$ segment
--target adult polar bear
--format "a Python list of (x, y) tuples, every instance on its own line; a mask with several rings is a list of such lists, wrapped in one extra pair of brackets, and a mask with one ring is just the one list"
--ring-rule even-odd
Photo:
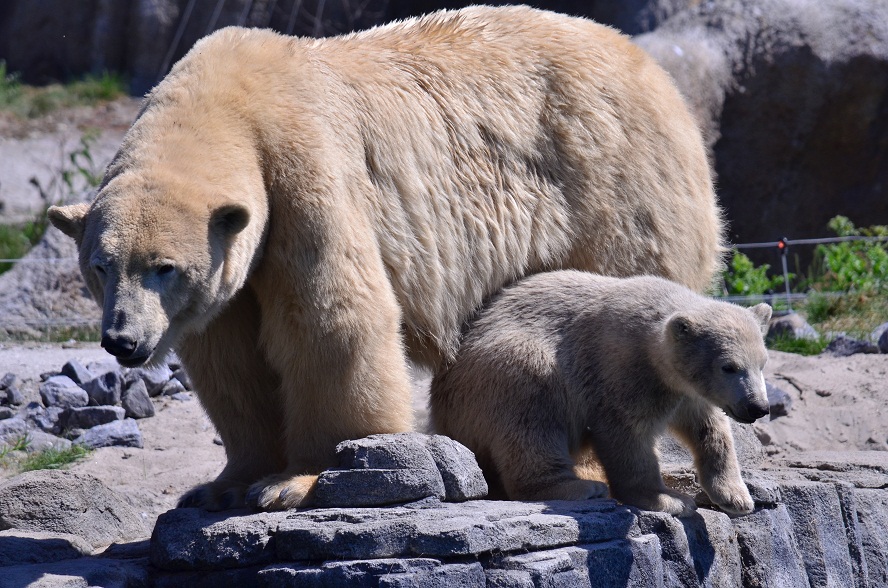
[(402, 22), (347, 36), (318, 40), (285, 37), (265, 30), (223, 29), (198, 43), (151, 93), (111, 165), (93, 204), (51, 208), (50, 221), (78, 242), (84, 280), (103, 309), (102, 345), (126, 367), (159, 360), (176, 348), (226, 448), (228, 463), (217, 479), (188, 492), (179, 504), (218, 509), (250, 503), (270, 510), (309, 504), (314, 474), (334, 464), (334, 447), (341, 440), (411, 428), (407, 356), (434, 369), (455, 353), (461, 325), (487, 296), (521, 276), (563, 266), (613, 275), (658, 274), (699, 290), (710, 283), (721, 253), (719, 216), (700, 134), (668, 75), (625, 37), (593, 22), (526, 8), (475, 7)]

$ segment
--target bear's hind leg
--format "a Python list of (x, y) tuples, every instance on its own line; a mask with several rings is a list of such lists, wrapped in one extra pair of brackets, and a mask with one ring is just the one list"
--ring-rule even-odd
[(537, 426), (533, 431), (526, 431), (520, 436), (509, 436), (492, 451), (508, 498), (512, 500), (583, 500), (607, 497), (607, 485), (600, 481), (581, 479), (576, 475), (574, 461), (569, 453), (567, 434), (553, 426), (547, 427)]
[(688, 516), (696, 510), (696, 506), (692, 498), (667, 487), (663, 481), (655, 448), (654, 438), (641, 438), (630, 430), (624, 428), (608, 430), (606, 438), (597, 440), (596, 451), (606, 473), (612, 497), (625, 504), (648, 510), (664, 512), (677, 516)]
[(702, 487), (712, 501), (724, 511), (733, 515), (748, 514), (754, 510), (754, 501), (741, 477), (728, 418), (717, 408), (699, 401), (685, 399), (673, 418), (671, 424), (672, 429), (692, 451)]

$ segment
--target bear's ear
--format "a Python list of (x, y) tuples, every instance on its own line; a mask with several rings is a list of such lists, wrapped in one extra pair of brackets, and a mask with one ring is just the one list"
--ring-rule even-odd
[(85, 203), (80, 203), (67, 206), (51, 206), (47, 212), (48, 218), (52, 225), (79, 243), (83, 235), (85, 223), (85, 217), (89, 209), (89, 205)]
[(250, 212), (245, 206), (238, 204), (226, 204), (214, 210), (211, 216), (211, 224), (214, 230), (218, 231), (220, 235), (227, 239), (242, 231), (248, 225), (250, 218)]
[(761, 303), (754, 306), (749, 309), (760, 323), (760, 328), (763, 336), (767, 335), (769, 328), (769, 322), (772, 315), (772, 309), (767, 303)]
[(691, 317), (684, 313), (679, 312), (671, 315), (667, 322), (667, 330), (675, 339), (680, 340), (686, 339), (692, 336), (694, 331), (694, 323)]

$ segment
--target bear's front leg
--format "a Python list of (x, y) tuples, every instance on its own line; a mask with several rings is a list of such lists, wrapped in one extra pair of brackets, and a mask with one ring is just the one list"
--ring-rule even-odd
[(246, 507), (245, 497), (248, 487), (262, 478), (284, 470), (287, 461), (283, 444), (284, 428), (279, 392), (280, 380), (267, 363), (259, 347), (259, 308), (252, 291), (244, 288), (203, 333), (187, 335), (178, 347), (178, 352), (192, 380), (197, 396), (222, 439), (228, 461), (227, 465), (214, 481), (199, 485), (181, 497), (178, 507), (197, 507), (209, 510), (223, 510)]
[(410, 431), (412, 420), (409, 376), (400, 331), (400, 310), (380, 259), (355, 243), (344, 259), (332, 245), (312, 261), (314, 266), (273, 270), (274, 265), (297, 260), (296, 254), (286, 259), (272, 258), (259, 277), (261, 285), (257, 287), (262, 309), (262, 347), (281, 379), (287, 467), (282, 474), (268, 477), (251, 486), (247, 498), (248, 503), (261, 509), (278, 510), (310, 505), (317, 474), (336, 465), (335, 450), (338, 443), (374, 434)]
[(701, 401), (686, 399), (673, 417), (671, 427), (678, 437), (685, 442), (693, 454), (701, 485), (711, 500), (724, 511), (733, 515), (743, 515), (753, 511), (754, 503), (746, 486), (741, 477), (728, 418), (717, 408)]
[(664, 512), (677, 516), (689, 516), (697, 509), (693, 498), (667, 487), (663, 481), (655, 448), (655, 438), (652, 432), (648, 431), (641, 435), (638, 427), (614, 423), (608, 428), (606, 433), (595, 438), (594, 449), (605, 470), (612, 497), (625, 504), (648, 510)]

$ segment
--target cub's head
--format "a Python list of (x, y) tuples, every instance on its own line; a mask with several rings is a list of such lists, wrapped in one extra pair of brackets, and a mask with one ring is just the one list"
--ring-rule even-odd
[(201, 330), (244, 283), (261, 237), (261, 230), (252, 225), (264, 223), (264, 212), (256, 213), (244, 204), (222, 200), (214, 194), (204, 195), (198, 185), (149, 182), (132, 173), (118, 176), (105, 185), (91, 206), (84, 204), (49, 208), (49, 219), (53, 225), (75, 240), (78, 246), (81, 271), (89, 289), (103, 311), (101, 345), (127, 368), (162, 360), (183, 334)]
[(666, 344), (669, 348), (667, 355), (673, 372), (683, 383), (682, 388), (689, 390), (721, 408), (732, 418), (743, 423), (750, 423), (770, 413), (763, 371), (767, 358), (767, 351), (763, 340), (771, 314), (771, 307), (763, 303), (748, 309), (724, 302), (712, 302), (698, 309), (674, 313), (666, 323)]

